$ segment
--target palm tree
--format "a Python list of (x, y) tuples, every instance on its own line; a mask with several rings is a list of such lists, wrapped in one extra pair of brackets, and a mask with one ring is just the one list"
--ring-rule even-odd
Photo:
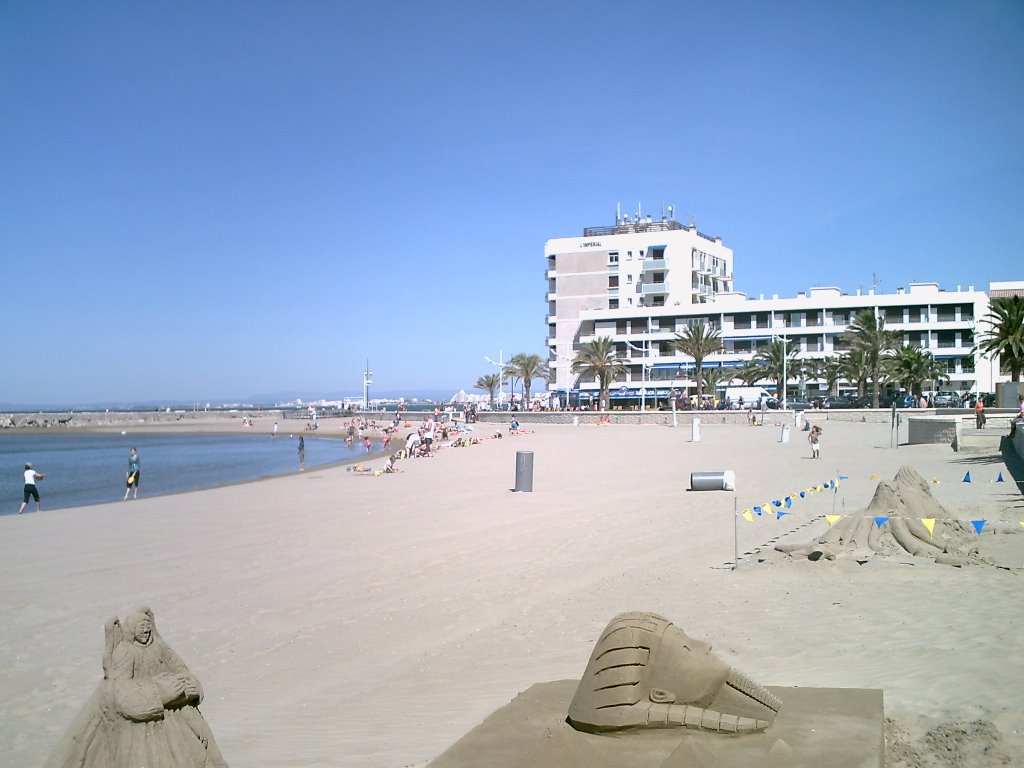
[(572, 372), (586, 376), (593, 376), (599, 384), (599, 407), (607, 409), (608, 401), (608, 393), (611, 383), (616, 376), (624, 374), (626, 370), (626, 364), (619, 356), (614, 342), (610, 336), (598, 338), (583, 345), (577, 352), (576, 356), (571, 365)]
[(756, 359), (752, 359), (743, 362), (734, 368), (734, 378), (739, 378), (746, 386), (752, 386), (763, 377), (762, 371)]
[(983, 330), (974, 350), (1000, 358), (1000, 370), (1009, 369), (1012, 382), (1021, 381), (1021, 372), (1024, 367), (1024, 298), (1017, 296), (996, 298), (992, 300), (989, 314), (980, 321), (989, 326), (987, 330)]
[(842, 356), (840, 360), (840, 369), (843, 377), (852, 385), (856, 385), (858, 396), (866, 395), (867, 383), (872, 378), (871, 363), (866, 351), (850, 351)]
[(754, 356), (752, 362), (760, 374), (759, 378), (776, 382), (778, 386), (776, 395), (780, 405), (786, 396), (786, 386), (790, 373), (796, 373), (798, 365), (797, 356), (799, 351), (795, 346), (786, 343), (780, 339), (776, 339), (765, 346)]
[(498, 374), (488, 374), (479, 377), (474, 385), (474, 388), (483, 390), (488, 392), (490, 401), (491, 408), (494, 409), (495, 392), (500, 386), (502, 382), (502, 377)]
[(728, 368), (714, 367), (703, 370), (702, 382), (705, 390), (714, 395), (718, 387), (732, 380), (732, 369)]
[(718, 330), (702, 323), (688, 326), (672, 340), (671, 344), (679, 352), (694, 359), (695, 365), (695, 379), (697, 383), (697, 395), (699, 403), (703, 392), (704, 383), (702, 375), (703, 363), (704, 359), (722, 349), (721, 335)]
[(547, 379), (550, 374), (548, 365), (539, 355), (533, 354), (520, 353), (512, 357), (507, 364), (509, 374), (521, 379), (523, 384), (524, 407), (528, 406), (530, 400), (532, 383), (534, 379), (542, 378)]
[(843, 340), (849, 347), (851, 352), (865, 354), (867, 367), (870, 371), (870, 378), (872, 386), (872, 407), (877, 408), (879, 404), (879, 394), (882, 377), (882, 360), (884, 353), (893, 349), (897, 346), (900, 334), (885, 329), (884, 318), (878, 315), (871, 309), (863, 309), (858, 312), (848, 328), (842, 335)]
[(946, 371), (934, 358), (930, 352), (911, 345), (903, 345), (895, 350), (883, 359), (883, 364), (889, 377), (912, 394), (920, 395), (925, 381), (934, 380), (937, 385), (950, 381)]

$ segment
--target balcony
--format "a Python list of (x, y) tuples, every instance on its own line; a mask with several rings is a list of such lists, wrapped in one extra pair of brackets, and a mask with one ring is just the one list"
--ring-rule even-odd
[(646, 296), (648, 295), (663, 294), (668, 293), (668, 286), (667, 282), (660, 282), (656, 283), (645, 283), (641, 285), (641, 293)]
[(666, 271), (668, 267), (666, 259), (645, 259), (643, 263), (643, 271)]

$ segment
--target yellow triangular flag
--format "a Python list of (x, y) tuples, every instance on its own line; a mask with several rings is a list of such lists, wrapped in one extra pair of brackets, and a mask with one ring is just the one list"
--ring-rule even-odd
[(879, 478), (878, 474), (872, 473), (869, 479), (872, 480), (878, 480)]
[(933, 535), (933, 531), (936, 519), (934, 518), (921, 518), (921, 521), (928, 531), (930, 536)]
[(752, 513), (750, 509), (745, 509), (742, 514), (742, 516), (745, 520), (749, 522), (753, 522), (754, 518)]
[(826, 519), (830, 527), (832, 526), (842, 518), (842, 515), (825, 515), (825, 519)]
[(1020, 521), (1020, 524), (1023, 529), (1024, 527), (1024, 521)]
[(940, 484), (940, 480), (938, 478), (934, 478), (930, 481), (934, 484)]

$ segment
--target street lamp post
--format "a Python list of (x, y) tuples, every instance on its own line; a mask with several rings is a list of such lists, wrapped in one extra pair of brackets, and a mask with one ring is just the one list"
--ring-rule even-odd
[(363, 411), (369, 411), (369, 402), (368, 398), (369, 386), (372, 381), (372, 377), (373, 373), (368, 369), (368, 359), (367, 359), (363, 377)]
[(500, 411), (503, 398), (503, 387), (505, 375), (505, 366), (503, 362), (503, 350), (499, 350), (499, 361), (496, 362), (487, 356), (484, 357), (486, 362), (491, 365), (497, 366), (499, 374), (499, 385), (498, 408)]

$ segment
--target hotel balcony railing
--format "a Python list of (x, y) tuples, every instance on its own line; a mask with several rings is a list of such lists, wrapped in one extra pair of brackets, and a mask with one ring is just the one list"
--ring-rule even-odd
[(643, 266), (644, 271), (660, 271), (667, 270), (667, 261), (664, 259), (644, 259)]
[(658, 283), (644, 283), (641, 287), (641, 293), (645, 295), (668, 293), (668, 282), (660, 282)]

